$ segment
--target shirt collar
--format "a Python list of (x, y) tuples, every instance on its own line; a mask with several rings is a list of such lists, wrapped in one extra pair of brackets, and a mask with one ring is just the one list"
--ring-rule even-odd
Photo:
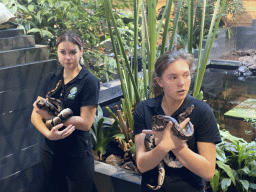
[(79, 79), (83, 79), (84, 77), (85, 76), (90, 73), (89, 70), (87, 70), (83, 65), (82, 68), (77, 77)]
[[(159, 114), (163, 113), (162, 106), (161, 108), (161, 103), (163, 96), (164, 95), (160, 95), (156, 97), (151, 100), (152, 101), (147, 104), (147, 105), (152, 108), (154, 108), (155, 111)], [(184, 101), (177, 111), (174, 112), (172, 116), (174, 116), (178, 115), (186, 110), (187, 107), (189, 107), (189, 100), (190, 100), (192, 96), (188, 94), (187, 93), (186, 99), (185, 97)]]
[[(77, 76), (78, 79), (83, 79), (83, 77), (89, 73), (89, 72), (83, 65), (82, 68)], [(55, 72), (55, 75), (59, 78), (57, 79), (62, 78), (63, 78), (63, 73), (64, 67), (60, 67), (62, 68), (58, 70)]]

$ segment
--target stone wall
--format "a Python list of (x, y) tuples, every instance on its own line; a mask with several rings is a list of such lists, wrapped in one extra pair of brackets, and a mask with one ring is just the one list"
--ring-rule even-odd
[(256, 49), (256, 19), (254, 19), (251, 26), (239, 26), (234, 28), (236, 36), (236, 50), (241, 50)]

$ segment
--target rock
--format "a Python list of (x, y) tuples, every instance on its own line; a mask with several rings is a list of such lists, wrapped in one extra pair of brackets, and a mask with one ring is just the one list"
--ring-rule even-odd
[(132, 161), (128, 161), (130, 162), (127, 162), (123, 165), (120, 167), (122, 168), (134, 171), (138, 173), (139, 173), (139, 171), (137, 167), (136, 167)]
[(120, 166), (124, 163), (123, 160), (122, 158), (121, 160), (121, 156), (117, 156), (112, 154), (110, 155), (106, 158), (106, 159), (105, 163), (116, 166)]
[(97, 152), (94, 150), (92, 150), (93, 159), (99, 161), (100, 159)]

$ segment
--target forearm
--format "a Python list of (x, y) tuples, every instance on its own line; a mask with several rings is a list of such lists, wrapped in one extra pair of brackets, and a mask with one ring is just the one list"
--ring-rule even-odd
[(33, 110), (31, 117), (31, 121), (32, 123), (38, 130), (40, 132), (46, 137), (48, 137), (49, 131), (50, 130), (46, 127), (44, 122), (43, 121), (41, 116), (34, 111), (36, 110)]
[(185, 147), (178, 149), (172, 150), (174, 154), (183, 165), (184, 166), (192, 172), (208, 181), (211, 180), (214, 175), (215, 169), (215, 164), (211, 163), (208, 159), (203, 156), (199, 154), (194, 152), (186, 146)]
[(84, 131), (89, 131), (90, 127), (91, 129), (92, 123), (93, 122), (87, 121), (83, 118), (80, 116), (73, 116), (71, 117), (66, 121), (64, 122), (64, 126), (66, 126), (66, 127), (71, 124), (72, 125), (76, 127), (74, 128)]
[[(136, 150), (137, 150), (136, 155), (137, 164), (138, 168), (142, 173), (153, 169), (154, 168), (160, 163), (167, 154), (169, 151), (169, 150), (163, 143), (159, 143), (155, 148), (150, 151), (147, 151), (144, 145), (144, 136), (142, 135), (138, 136), (142, 138), (136, 140)], [(138, 151), (137, 149), (138, 148)]]

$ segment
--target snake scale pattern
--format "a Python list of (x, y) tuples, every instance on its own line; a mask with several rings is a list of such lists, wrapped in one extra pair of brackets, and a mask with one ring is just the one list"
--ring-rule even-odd
[[(190, 122), (183, 128), (181, 128), (179, 124), (185, 120), (185, 118), (191, 114), (194, 108), (194, 105), (189, 106), (184, 112), (179, 115), (178, 118), (179, 123), (172, 117), (161, 115), (157, 115), (152, 117), (152, 123), (151, 121), (152, 130), (155, 131), (160, 131), (164, 130), (169, 122), (170, 121), (172, 121), (173, 125), (171, 129), (172, 133), (177, 137), (183, 140), (188, 140), (193, 137), (194, 132), (194, 128), (191, 122)], [(163, 160), (159, 163), (158, 168), (158, 175), (157, 186), (153, 186), (149, 184), (146, 185), (152, 190), (156, 190), (160, 189), (164, 181), (165, 173), (164, 165), (163, 161), (165, 162), (167, 166), (174, 168), (180, 168), (184, 166), (178, 161), (180, 160), (176, 159), (173, 159), (168, 153)], [(150, 134), (146, 134), (144, 142), (146, 149), (149, 151), (156, 147), (154, 140), (154, 135)]]
[(46, 110), (50, 115), (55, 116), (54, 118), (46, 121), (45, 122), (46, 127), (50, 130), (55, 126), (61, 123), (63, 123), (69, 118), (73, 115), (73, 111), (69, 108), (62, 109), (64, 108), (64, 107), (62, 102), (58, 99), (52, 97), (53, 93), (54, 94), (61, 88), (62, 84), (62, 80), (59, 80), (59, 81), (54, 89), (50, 91), (46, 94), (46, 99), (40, 99), (37, 103), (37, 107), (40, 109)]

